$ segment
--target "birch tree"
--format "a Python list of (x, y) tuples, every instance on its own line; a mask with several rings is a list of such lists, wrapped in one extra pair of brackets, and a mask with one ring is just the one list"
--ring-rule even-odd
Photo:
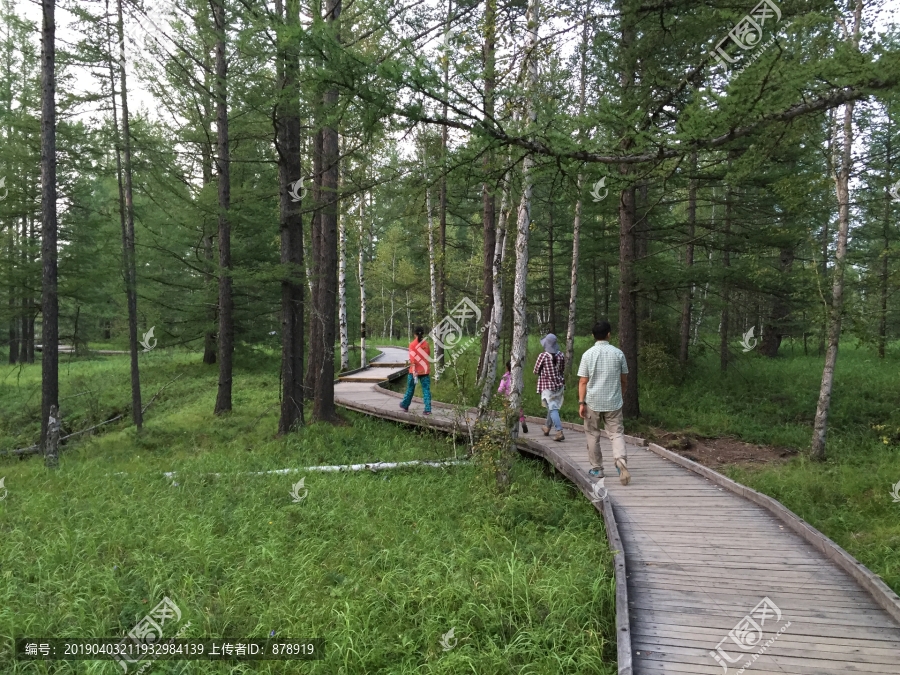
[[(811, 448), (812, 459), (824, 461), (826, 457), (826, 435), (842, 321), (845, 265), (848, 242), (850, 214), (850, 199), (849, 182), (853, 166), (852, 151), (854, 136), (853, 123), (854, 101), (844, 104), (844, 113), (840, 139), (836, 139), (835, 146), (837, 157), (833, 164), (833, 177), (838, 208), (838, 236), (833, 269), (832, 299), (829, 318), (828, 339), (823, 372), (815, 417)], [(852, 26), (848, 26), (842, 17), (840, 21), (845, 41), (856, 51), (859, 47), (863, 5), (863, 0), (856, 0), (853, 13)]]
[(360, 299), (360, 367), (365, 368), (368, 364), (366, 350), (367, 324), (367, 317), (365, 271), (365, 253), (368, 247), (369, 237), (369, 230), (366, 226), (365, 209), (365, 193), (360, 193), (359, 218), (358, 274)]

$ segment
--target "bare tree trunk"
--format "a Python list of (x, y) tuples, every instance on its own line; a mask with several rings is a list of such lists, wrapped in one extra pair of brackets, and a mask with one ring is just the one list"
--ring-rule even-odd
[(557, 314), (556, 307), (555, 276), (554, 245), (554, 234), (553, 211), (552, 206), (549, 210), (548, 227), (548, 296), (547, 319), (548, 332), (557, 334), (556, 318)]
[[(123, 163), (120, 168), (120, 176), (124, 174), (124, 185), (120, 182), (120, 196), (124, 197), (123, 202), (122, 234), (124, 278), (126, 290), (129, 324), (129, 340), (131, 365), (132, 419), (137, 429), (142, 430), (142, 404), (138, 356), (138, 344), (135, 241), (134, 228), (134, 213), (130, 135), (125, 52), (124, 23), (122, 0), (117, 0), (117, 27), (119, 47), (119, 61), (120, 91), (122, 111), (122, 140), (121, 147)], [(118, 125), (115, 110), (115, 98), (113, 93), (113, 111), (115, 130), (118, 141)], [(119, 162), (119, 147), (117, 147), (117, 166)], [(110, 66), (112, 58), (110, 54)]]
[(364, 263), (366, 244), (368, 238), (364, 233), (369, 230), (365, 225), (365, 194), (360, 194), (360, 201), (359, 251), (358, 258), (358, 272), (360, 295), (360, 333), (361, 367), (365, 368), (368, 364), (366, 352), (367, 323), (366, 310), (366, 293)]
[(688, 217), (688, 239), (685, 254), (685, 267), (688, 277), (688, 282), (682, 302), (680, 333), (680, 339), (679, 362), (683, 365), (687, 364), (689, 353), (690, 335), (694, 286), (692, 279), (694, 259), (694, 243), (696, 220), (697, 194), (697, 182), (695, 176), (697, 172), (697, 154), (695, 150), (691, 155), (691, 176), (689, 186)]
[(345, 371), (350, 369), (349, 356), (349, 342), (347, 312), (346, 285), (346, 239), (345, 214), (341, 214), (338, 208), (338, 263), (339, 329), (341, 357), (340, 370)]
[[(485, 177), (482, 191), (483, 211), (483, 286), (482, 315), (487, 322), (491, 316), (494, 299), (494, 283), (493, 276), (494, 270), (496, 233), (495, 214), (496, 202), (494, 192), (490, 183), (493, 166), (494, 153), (490, 150), (484, 155), (483, 166)], [(484, 65), (484, 90), (483, 95), (484, 113), (486, 124), (491, 125), (494, 114), (495, 58), (496, 0), (485, 0), (483, 57)], [(481, 373), (484, 369), (485, 359), (490, 342), (487, 330), (482, 333), (481, 350), (477, 372)]]
[[(891, 168), (891, 153), (890, 132), (887, 136), (886, 162), (885, 205), (883, 232), (884, 247), (881, 256), (881, 269), (880, 308), (878, 338), (878, 354), (881, 359), (885, 359), (887, 335), (887, 310), (889, 290), (889, 251), (890, 245), (889, 232), (892, 210), (891, 205), (892, 199), (890, 192), (889, 172)], [(890, 124), (890, 116), (887, 123)]]
[(232, 407), (232, 392), (234, 333), (231, 269), (230, 214), (230, 159), (227, 96), (227, 63), (225, 47), (226, 25), (224, 0), (211, 0), (216, 34), (215, 56), (216, 78), (215, 87), (217, 107), (217, 144), (218, 196), (219, 300), (218, 358), (219, 366), (218, 391), (214, 411), (217, 415), (230, 411)]
[[(291, 184), (302, 178), (302, 167), (300, 159), (301, 134), (299, 113), (299, 58), (291, 40), (281, 39), (278, 44), (277, 66), (279, 79), (280, 97), (276, 107), (275, 129), (279, 171), (280, 236), (281, 240), (280, 261), (284, 269), (281, 284), (282, 356), (281, 369), (282, 395), (278, 434), (283, 435), (304, 424), (303, 364), (304, 360), (304, 289), (301, 277), (304, 272), (303, 247), (302, 204), (291, 197)], [(281, 0), (276, 0), (275, 7), (277, 17), (289, 34), (299, 23), (299, 0), (287, 0), (284, 7)]]
[[(531, 222), (532, 178), (531, 172), (533, 161), (530, 154), (524, 157), (522, 169), (522, 192), (517, 221), (516, 254), (513, 307), (513, 332), (511, 348), (511, 386), (510, 407), (515, 412), (522, 407), (524, 380), (524, 368), (527, 349), (527, 305), (528, 247)], [(529, 0), (526, 18), (526, 27), (528, 38), (526, 53), (529, 96), (528, 100), (526, 125), (533, 130), (537, 119), (536, 108), (534, 98), (537, 94), (537, 51), (539, 24), (539, 0)], [(500, 475), (498, 479), (501, 486), (509, 482), (509, 476)], [(516, 430), (518, 425), (518, 416), (514, 415)]]
[(42, 281), (42, 391), (41, 442), (48, 468), (54, 468), (59, 464), (50, 443), (51, 417), (57, 420), (59, 390), (58, 375), (58, 351), (59, 329), (58, 319), (57, 244), (57, 178), (55, 89), (55, 0), (42, 0), (41, 96), (42, 100), (41, 135)]
[(495, 239), (495, 246), (492, 264), (492, 287), (493, 301), (489, 327), (485, 332), (488, 336), (488, 342), (484, 364), (484, 372), (480, 375), (483, 386), (479, 407), (479, 418), (483, 415), (493, 395), (499, 354), (503, 312), (502, 266), (505, 258), (505, 253), (507, 233), (507, 222), (509, 195), (509, 174), (504, 178), (498, 226)]
[[(322, 194), (324, 203), (320, 212), (321, 230), (321, 247), (319, 251), (319, 268), (321, 275), (318, 294), (323, 350), (316, 382), (313, 410), (313, 418), (318, 421), (334, 421), (336, 417), (334, 398), (334, 357), (336, 312), (337, 260), (338, 191), (340, 167), (339, 136), (334, 117), (338, 108), (338, 89), (327, 90), (323, 98), (323, 107), (328, 123), (322, 130)], [(336, 42), (340, 40), (339, 21), (342, 5), (341, 0), (327, 0), (324, 19), (332, 32), (332, 37)], [(335, 68), (334, 55), (327, 57), (327, 68)]]
[[(216, 327), (218, 320), (217, 280), (214, 272), (216, 264), (213, 251), (213, 237), (210, 233), (211, 225), (210, 219), (205, 212), (202, 221), (203, 233), (202, 241), (204, 264), (204, 276), (208, 306), (207, 313), (208, 326), (204, 333), (204, 347), (203, 364), (214, 365), (217, 359), (217, 336)], [(201, 143), (202, 179), (204, 189), (213, 182), (214, 150), (210, 139), (211, 135), (208, 125), (212, 116), (210, 94), (212, 90), (210, 79), (212, 68), (208, 50), (204, 39), (202, 106), (201, 110), (204, 139)]]
[[(834, 172), (835, 187), (838, 204), (838, 217), (839, 225), (837, 246), (834, 263), (832, 297), (828, 342), (812, 437), (811, 455), (814, 460), (824, 461), (826, 457), (826, 435), (841, 328), (843, 304), (843, 285), (849, 228), (849, 180), (852, 167), (853, 121), (854, 101), (844, 104), (843, 140), (840, 162), (840, 169)], [(859, 17), (862, 2), (858, 0), (855, 33), (858, 41)]]
[[(721, 312), (720, 325), (720, 368), (723, 373), (727, 370), (729, 355), (728, 341), (729, 337), (730, 303), (730, 262), (731, 230), (733, 210), (733, 197), (731, 185), (726, 185), (724, 229), (723, 238), (723, 274), (722, 297), (723, 304)], [(729, 156), (728, 169), (731, 170), (731, 156)]]
[[(324, 319), (321, 314), (322, 256), (322, 234), (321, 208), (323, 203), (322, 181), (323, 177), (322, 129), (318, 129), (314, 135), (313, 146), (313, 167), (314, 181), (312, 193), (315, 208), (312, 218), (310, 241), (310, 248), (312, 263), (312, 274), (310, 325), (309, 332), (310, 340), (309, 355), (305, 380), (305, 396), (312, 400), (317, 390), (317, 382), (320, 371), (319, 365), (324, 357), (323, 330)], [(317, 116), (322, 116), (320, 111)]]
[(779, 287), (773, 298), (771, 313), (761, 330), (759, 341), (759, 353), (774, 359), (777, 355), (783, 338), (786, 334), (787, 326), (791, 311), (790, 295), (791, 289), (791, 272), (795, 256), (794, 246), (790, 245), (780, 249), (780, 266)]
[[(439, 198), (439, 239), (440, 253), (438, 259), (438, 310), (441, 317), (446, 316), (446, 234), (447, 212), (447, 179), (446, 174), (447, 166), (448, 128), (446, 123), (442, 125), (441, 146), (441, 176)], [(446, 102), (449, 94), (449, 37), (452, 9), (452, 0), (447, 0), (447, 13), (443, 41), (443, 80), (444, 102), (442, 108), (443, 120), (448, 118), (448, 106)], [(442, 343), (435, 343), (434, 370), (437, 380), (437, 373), (442, 370), (444, 362), (444, 351)]]
[[(630, 184), (620, 193), (619, 212), (620, 238), (619, 255), (620, 281), (619, 286), (619, 346), (625, 355), (628, 368), (627, 385), (623, 398), (623, 413), (625, 417), (634, 418), (640, 415), (638, 388), (638, 336), (636, 279), (634, 267), (636, 256), (636, 219), (635, 188)], [(624, 97), (631, 97), (630, 90), (634, 84), (636, 64), (632, 51), (636, 33), (633, 10), (628, 8), (623, 0), (618, 0), (617, 7), (622, 14), (620, 48), (627, 57), (623, 62), (620, 79)], [(634, 129), (626, 129), (620, 146), (626, 152), (633, 144)], [(619, 173), (628, 181), (633, 170), (630, 165), (619, 165)]]
[[(13, 364), (18, 363), (20, 359), (19, 336), (19, 327), (17, 319), (17, 305), (15, 297), (16, 291), (12, 265), (9, 266), (8, 271), (9, 278), (8, 289), (9, 296), (8, 301), (10, 317), (8, 325), (9, 335), (9, 349), (8, 360), (9, 364)], [(9, 227), (8, 232), (8, 259), (11, 261), (15, 259), (16, 249), (16, 232), (14, 227)]]

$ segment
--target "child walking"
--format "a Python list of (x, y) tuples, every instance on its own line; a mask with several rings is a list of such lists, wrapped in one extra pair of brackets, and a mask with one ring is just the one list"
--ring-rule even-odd
[(420, 326), (415, 328), (415, 339), (409, 344), (409, 358), (410, 364), (407, 382), (407, 388), (405, 396), (399, 406), (407, 413), (415, 391), (416, 383), (421, 383), (424, 406), (424, 415), (431, 415), (431, 398), (429, 368), (430, 346), (424, 338), (424, 329)]
[[(497, 391), (509, 399), (512, 391), (511, 388), (511, 361), (506, 361), (506, 372), (502, 377)], [(523, 411), (520, 407), (519, 414), (519, 420), (523, 433), (528, 433), (528, 429)]]

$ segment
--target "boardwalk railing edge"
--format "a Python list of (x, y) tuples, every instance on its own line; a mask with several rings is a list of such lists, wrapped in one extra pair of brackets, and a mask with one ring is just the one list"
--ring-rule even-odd
[[(613, 556), (614, 576), (616, 584), (616, 621), (617, 675), (633, 675), (632, 655), (626, 560), (612, 503), (608, 494), (601, 500), (596, 502), (589, 497), (593, 484), (573, 463), (549, 449), (529, 439), (519, 437), (516, 441), (516, 449), (541, 457), (553, 465), (591, 501), (603, 517), (609, 545)], [(436, 428), (452, 434), (467, 435), (460, 424), (400, 411), (390, 411), (340, 398), (336, 403), (349, 409), (407, 424)], [(398, 398), (402, 396), (386, 388), (385, 383), (395, 381), (405, 374), (405, 370), (390, 374), (386, 382), (374, 384), (372, 388)], [(449, 405), (435, 401), (433, 405), (453, 408)], [(636, 439), (640, 445), (642, 439)]]
[(784, 522), (794, 531), (830, 559), (853, 578), (873, 597), (876, 602), (896, 620), (900, 623), (900, 597), (876, 575), (845, 550), (778, 501), (739, 483), (715, 471), (675, 453), (655, 443), (649, 443), (647, 447), (652, 452), (700, 475), (720, 486), (764, 508)]

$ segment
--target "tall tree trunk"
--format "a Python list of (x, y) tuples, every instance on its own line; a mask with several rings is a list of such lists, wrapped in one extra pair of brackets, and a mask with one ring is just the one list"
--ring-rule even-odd
[[(619, 291), (619, 345), (625, 356), (628, 369), (626, 390), (623, 397), (623, 413), (625, 417), (634, 418), (640, 415), (638, 388), (638, 341), (636, 277), (634, 267), (636, 256), (636, 218), (635, 189), (633, 185), (629, 185), (621, 191), (619, 205), (619, 268), (620, 272)], [(622, 16), (620, 47), (623, 55), (620, 81), (623, 99), (630, 100), (633, 96), (631, 91), (635, 81), (636, 58), (633, 53), (636, 32), (634, 10), (628, 7), (625, 0), (618, 0), (617, 6)], [(634, 144), (635, 130), (625, 128), (620, 146), (623, 151), (628, 151)], [(624, 179), (630, 181), (632, 172), (630, 165), (622, 164), (618, 169)]]
[(219, 367), (218, 389), (214, 412), (218, 415), (232, 410), (232, 400), (234, 331), (231, 269), (230, 214), (230, 159), (227, 96), (227, 64), (225, 47), (226, 27), (224, 0), (211, 0), (216, 33), (215, 57), (216, 77), (215, 88), (217, 107), (217, 144), (218, 198), (219, 297), (218, 357)]
[[(447, 212), (447, 165), (448, 127), (446, 123), (442, 124), (441, 140), (441, 174), (439, 198), (439, 240), (440, 252), (438, 258), (438, 312), (441, 317), (446, 316), (446, 234)], [(448, 118), (448, 110), (447, 100), (449, 93), (449, 37), (452, 9), (452, 0), (447, 0), (447, 13), (443, 39), (443, 82), (444, 102), (442, 108), (443, 120)], [(442, 370), (444, 361), (444, 351), (442, 343), (435, 343), (434, 370), (437, 378), (437, 373)]]
[(759, 343), (759, 352), (770, 358), (776, 357), (786, 330), (791, 311), (790, 295), (791, 287), (791, 279), (790, 275), (795, 257), (794, 244), (780, 249), (780, 266), (779, 287), (774, 296), (770, 316), (762, 328)]
[[(310, 339), (309, 353), (305, 381), (305, 396), (311, 400), (315, 395), (320, 368), (320, 362), (324, 358), (323, 327), (324, 320), (321, 314), (321, 298), (322, 272), (321, 268), (322, 230), (321, 209), (323, 201), (322, 181), (323, 177), (322, 129), (317, 129), (313, 139), (313, 170), (314, 178), (312, 194), (314, 207), (311, 224), (310, 249), (312, 264), (312, 277), (310, 323), (309, 333)], [(321, 110), (316, 117), (321, 120)]]
[[(205, 294), (208, 305), (207, 312), (207, 328), (204, 332), (204, 347), (203, 364), (214, 365), (217, 359), (217, 338), (216, 327), (218, 320), (217, 280), (214, 272), (216, 265), (213, 250), (213, 236), (210, 231), (212, 225), (208, 213), (204, 213), (202, 225), (203, 229), (202, 246), (204, 265)], [(212, 117), (209, 93), (212, 89), (211, 80), (212, 67), (209, 50), (205, 45), (203, 56), (203, 70), (204, 86), (200, 93), (203, 102), (201, 122), (205, 139), (200, 143), (202, 167), (202, 182), (204, 193), (213, 180), (213, 167), (215, 152), (210, 137), (208, 124)]]
[[(524, 370), (527, 348), (527, 303), (528, 249), (531, 220), (533, 178), (531, 174), (533, 164), (532, 155), (528, 154), (523, 158), (522, 173), (522, 192), (517, 221), (516, 254), (513, 306), (513, 331), (511, 349), (511, 388), (510, 405), (515, 414), (522, 406), (524, 382)], [(537, 51), (539, 24), (539, 0), (529, 0), (526, 18), (528, 41), (526, 51), (528, 96), (526, 126), (529, 132), (533, 132), (537, 119), (536, 104), (538, 72), (537, 67)], [(498, 479), (501, 485), (508, 484), (509, 476), (500, 475)], [(518, 416), (514, 415), (516, 429), (518, 424)]]
[(691, 321), (694, 286), (692, 278), (694, 259), (694, 241), (696, 225), (697, 191), (697, 154), (695, 150), (691, 155), (691, 159), (688, 204), (688, 234), (685, 255), (685, 267), (687, 275), (687, 284), (682, 302), (680, 337), (679, 362), (683, 365), (687, 364), (689, 353)]
[(58, 350), (59, 328), (58, 320), (57, 247), (57, 209), (55, 77), (55, 0), (42, 0), (41, 96), (42, 100), (41, 135), (41, 161), (42, 257), (42, 391), (41, 442), (47, 468), (57, 468), (58, 457), (48, 441), (51, 424), (55, 427), (57, 423), (55, 417), (51, 422), (51, 411), (56, 412), (59, 403), (58, 362)]
[[(835, 172), (834, 178), (838, 207), (838, 217), (839, 225), (837, 246), (834, 263), (832, 297), (828, 341), (822, 378), (815, 418), (811, 449), (812, 459), (824, 462), (826, 455), (826, 435), (841, 328), (843, 305), (843, 285), (849, 228), (849, 181), (852, 164), (853, 120), (854, 102), (844, 104), (843, 139), (839, 170)], [(857, 17), (855, 32), (858, 41), (859, 13)], [(857, 12), (861, 11), (861, 0), (857, 4)]]
[(340, 370), (345, 371), (350, 369), (349, 356), (349, 342), (347, 312), (346, 281), (346, 239), (345, 214), (341, 213), (339, 208), (338, 213), (338, 242), (339, 248), (338, 259), (339, 328), (341, 361)]
[(883, 226), (883, 240), (884, 244), (881, 256), (880, 293), (880, 304), (878, 338), (878, 354), (881, 359), (885, 358), (887, 335), (887, 312), (889, 289), (889, 254), (890, 242), (889, 235), (892, 210), (891, 206), (892, 198), (890, 192), (890, 171), (892, 167), (890, 133), (890, 117), (888, 117), (888, 128), (886, 154), (886, 161), (885, 206)]
[(556, 319), (557, 312), (556, 307), (555, 276), (554, 245), (554, 234), (553, 211), (551, 206), (549, 210), (548, 227), (548, 329), (548, 333), (557, 334)]
[(493, 395), (500, 347), (503, 312), (502, 268), (505, 256), (507, 229), (507, 216), (509, 197), (508, 173), (503, 182), (504, 186), (501, 201), (498, 227), (495, 239), (495, 248), (492, 263), (492, 289), (493, 301), (489, 327), (485, 332), (488, 336), (488, 343), (485, 356), (484, 367), (484, 372), (481, 376), (483, 387), (479, 407), (479, 418), (483, 415)]
[[(483, 304), (482, 316), (485, 321), (490, 321), (494, 299), (494, 272), (496, 232), (495, 225), (495, 197), (491, 182), (494, 154), (490, 150), (484, 155), (483, 168), (485, 179), (482, 187), (483, 255)], [(495, 63), (496, 0), (485, 0), (484, 21), (483, 67), (484, 83), (483, 101), (485, 122), (488, 126), (492, 124), (494, 112)], [(482, 334), (481, 351), (477, 372), (482, 372), (487, 350), (490, 343), (487, 329)]]
[(566, 338), (565, 367), (567, 373), (571, 372), (574, 359), (574, 344), (576, 325), (576, 318), (578, 287), (578, 269), (580, 253), (580, 242), (582, 211), (582, 205), (581, 192), (583, 188), (583, 176), (579, 173), (576, 183), (579, 196), (576, 202), (573, 226), (572, 245), (572, 255), (570, 277), (571, 288), (568, 309)]
[[(322, 342), (323, 350), (316, 382), (313, 410), (313, 419), (320, 421), (332, 421), (336, 419), (336, 411), (334, 401), (334, 357), (336, 312), (337, 252), (338, 189), (339, 181), (339, 139), (335, 117), (338, 112), (338, 92), (335, 87), (325, 92), (322, 102), (327, 123), (322, 130), (322, 195), (324, 202), (320, 212), (320, 249), (318, 253), (321, 277), (318, 293), (319, 309), (317, 313), (321, 319)], [(332, 39), (337, 42), (340, 38), (339, 20), (342, 5), (340, 0), (326, 0), (325, 20), (332, 32)], [(336, 68), (334, 55), (329, 55), (327, 68)]]
[[(125, 52), (124, 23), (122, 0), (117, 0), (117, 27), (119, 47), (119, 63), (120, 91), (122, 111), (122, 132), (121, 147), (123, 162), (119, 168), (119, 147), (117, 147), (117, 167), (124, 180), (120, 182), (120, 193), (124, 207), (121, 220), (122, 230), (124, 279), (126, 290), (129, 324), (129, 337), (131, 368), (132, 412), (133, 422), (139, 431), (142, 427), (142, 403), (138, 357), (138, 344), (135, 241), (134, 226), (134, 213), (130, 133)], [(115, 110), (115, 99), (113, 98), (113, 107), (114, 124), (118, 142), (118, 127)]]
[[(9, 336), (9, 349), (8, 360), (9, 364), (14, 364), (18, 363), (20, 359), (19, 338), (19, 327), (16, 297), (16, 288), (14, 271), (12, 263), (8, 269), (8, 303), (10, 316), (8, 324)], [(11, 263), (16, 259), (16, 230), (13, 225), (8, 228), (8, 258)]]
[[(722, 306), (720, 322), (720, 369), (723, 373), (727, 370), (729, 355), (728, 341), (729, 337), (730, 307), (730, 259), (731, 231), (733, 212), (733, 192), (730, 183), (726, 185), (724, 226), (723, 239), (723, 259)], [(729, 172), (732, 164), (730, 155), (728, 165)]]
[(368, 364), (366, 352), (367, 322), (367, 316), (365, 274), (364, 266), (365, 260), (365, 251), (367, 247), (368, 237), (365, 233), (368, 231), (365, 219), (365, 193), (360, 194), (360, 215), (359, 238), (358, 271), (360, 298), (360, 349), (361, 353), (360, 357), (361, 367), (365, 368)]
[[(427, 218), (428, 240), (429, 266), (430, 284), (430, 309), (431, 329), (436, 325), (438, 308), (437, 294), (436, 261), (434, 237), (433, 207), (430, 188), (426, 188), (426, 204)], [(437, 379), (437, 373), (435, 373), (435, 379)]]
[(286, 30), (279, 42), (277, 61), (280, 88), (275, 125), (280, 185), (279, 197), (280, 217), (280, 259), (284, 275), (281, 282), (282, 357), (281, 366), (282, 394), (278, 432), (281, 436), (304, 424), (303, 364), (304, 360), (304, 287), (302, 277), (304, 273), (303, 247), (302, 204), (291, 196), (291, 185), (302, 178), (301, 153), (301, 134), (299, 113), (299, 58), (292, 38), (299, 23), (299, 0), (276, 0), (275, 9), (279, 22)]

